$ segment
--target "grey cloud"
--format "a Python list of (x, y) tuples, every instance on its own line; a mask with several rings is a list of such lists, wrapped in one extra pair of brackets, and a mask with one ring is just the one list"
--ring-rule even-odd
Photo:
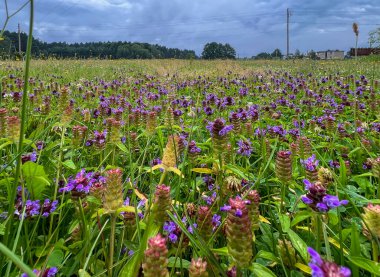
[[(351, 25), (355, 21), (359, 23), (359, 46), (367, 46), (367, 33), (380, 25), (380, 10), (379, 0), (359, 0), (337, 1), (330, 0), (308, 1), (291, 0), (286, 2), (279, 0), (258, 1), (244, 0), (195, 0), (191, 1), (173, 0), (128, 0), (41, 0), (36, 2), (35, 36), (44, 41), (61, 41), (74, 42), (97, 41), (136, 41), (162, 44), (171, 47), (194, 49), (199, 55), (205, 43), (212, 41), (230, 43), (241, 57), (254, 55), (262, 51), (272, 52), (276, 47), (285, 52), (286, 42), (286, 7), (292, 10), (291, 23), (291, 53), (298, 49), (305, 51), (309, 50), (338, 49), (347, 50), (355, 44)], [(17, 22), (21, 22), (23, 30), (27, 30), (28, 9), (24, 9), (9, 22), (9, 30), (16, 30)], [(11, 2), (12, 10), (24, 2), (16, 0)], [(4, 7), (0, 5), (0, 13), (4, 14)]]

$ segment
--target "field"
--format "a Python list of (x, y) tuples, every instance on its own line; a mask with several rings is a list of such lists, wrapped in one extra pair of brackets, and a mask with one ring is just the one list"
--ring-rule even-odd
[[(134, 61), (68, 60), (31, 61), (27, 109), (22, 110), (23, 66), (22, 62), (0, 62), (1, 91), (0, 114), (0, 233), (1, 239), (0, 276), (19, 276), (33, 270), (39, 276), (308, 276), (380, 276), (380, 107), (380, 63), (374, 59), (341, 61), (189, 61), (167, 60)], [(26, 122), (21, 121), (22, 111), (26, 112)], [(24, 130), (20, 149), (20, 128)]]

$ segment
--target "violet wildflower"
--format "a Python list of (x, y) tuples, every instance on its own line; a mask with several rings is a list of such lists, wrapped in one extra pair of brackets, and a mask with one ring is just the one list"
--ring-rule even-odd
[(319, 160), (317, 160), (314, 153), (313, 155), (305, 160), (300, 159), (301, 164), (304, 166), (307, 171), (315, 171), (319, 163)]
[(312, 276), (315, 277), (349, 277), (351, 276), (351, 272), (349, 268), (341, 266), (338, 266), (336, 263), (324, 260), (321, 257), (313, 248), (309, 247), (308, 248), (307, 250), (310, 255), (311, 259), (309, 265), (312, 271)]
[(95, 180), (92, 178), (94, 174), (93, 172), (87, 172), (83, 169), (74, 177), (76, 178), (69, 177), (67, 184), (65, 187), (59, 189), (59, 192), (72, 192), (73, 196), (80, 196), (80, 194), (88, 194), (92, 185), (92, 184)]
[(330, 195), (326, 193), (326, 189), (320, 182), (312, 183), (306, 179), (304, 180), (305, 188), (308, 192), (301, 197), (302, 201), (316, 211), (323, 212), (327, 212), (331, 209), (344, 205), (348, 204), (348, 200), (341, 200), (336, 196)]
[(212, 222), (213, 230), (214, 230), (218, 227), (220, 226), (221, 222), (221, 216), (217, 214), (214, 214), (212, 218)]
[[(40, 200), (35, 200), (33, 201), (28, 199), (25, 203), (25, 211), (24, 218), (29, 218), (40, 214), (41, 207), (40, 202)], [(24, 208), (21, 199), (17, 201), (15, 205), (15, 214), (19, 216), (19, 219), (22, 219), (23, 215), (23, 210)]]
[(233, 128), (233, 126), (231, 125), (225, 125), (225, 120), (220, 118), (219, 118), (214, 121), (208, 123), (207, 127), (206, 127), (210, 132), (211, 137), (215, 138), (219, 138), (218, 139), (227, 135)]
[(237, 153), (243, 156), (245, 156), (249, 157), (252, 153), (252, 148), (251, 143), (249, 139), (245, 140), (239, 140), (238, 143), (239, 150), (238, 148)]
[(34, 162), (36, 162), (38, 157), (37, 153), (35, 150), (31, 153), (25, 154), (21, 156), (22, 163), (25, 163), (29, 161)]
[(319, 160), (317, 160), (314, 153), (312, 156), (304, 160), (303, 159), (299, 160), (306, 170), (306, 178), (313, 182), (317, 181), (318, 179), (318, 174), (317, 167), (319, 163)]
[[(55, 267), (50, 267), (52, 268), (46, 268), (44, 272), (39, 271), (41, 270), (33, 269), (33, 271), (37, 277), (53, 277), (57, 275), (58, 271), (59, 270)], [(20, 277), (26, 277), (30, 276), (26, 273), (24, 273), (20, 275), (22, 276)]]
[(42, 206), (42, 215), (43, 217), (47, 217), (53, 212), (57, 209), (58, 200), (51, 201), (50, 199), (45, 199), (44, 204)]

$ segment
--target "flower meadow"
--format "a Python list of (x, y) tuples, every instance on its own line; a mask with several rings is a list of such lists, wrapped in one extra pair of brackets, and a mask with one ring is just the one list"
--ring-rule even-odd
[[(28, 83), (24, 84), (21, 63), (5, 62), (0, 67), (1, 86), (0, 119), (0, 231), (1, 243), (0, 276), (32, 276), (27, 269), (37, 276), (290, 276), (346, 277), (351, 276), (380, 276), (380, 109), (380, 72), (375, 63), (368, 61), (333, 61), (329, 62), (301, 61), (248, 62), (243, 61), (33, 61)], [(20, 130), (24, 130), (21, 149), (19, 145)], [(26, 109), (21, 105), (23, 97), (27, 97)], [(28, 86), (27, 95), (23, 93), (24, 85)], [(26, 113), (26, 122), (22, 121), (22, 113)]]

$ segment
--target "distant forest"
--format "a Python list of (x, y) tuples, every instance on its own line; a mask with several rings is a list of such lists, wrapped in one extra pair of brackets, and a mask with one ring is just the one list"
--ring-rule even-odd
[[(95, 42), (77, 43), (55, 42), (49, 43), (33, 38), (32, 49), (32, 53), (33, 57), (42, 59), (53, 58), (61, 59), (62, 58), (72, 58), (85, 59), (89, 58), (110, 59), (118, 59), (122, 58), (131, 59), (158, 59), (162, 58), (169, 59), (190, 59), (197, 58), (194, 50), (182, 50), (175, 48), (169, 48), (155, 44), (131, 42)], [(5, 31), (2, 38), (0, 38), (0, 59), (10, 59), (19, 58), (18, 33), (14, 32)], [(21, 32), (21, 51), (23, 56), (26, 49), (27, 41), (27, 34)]]

